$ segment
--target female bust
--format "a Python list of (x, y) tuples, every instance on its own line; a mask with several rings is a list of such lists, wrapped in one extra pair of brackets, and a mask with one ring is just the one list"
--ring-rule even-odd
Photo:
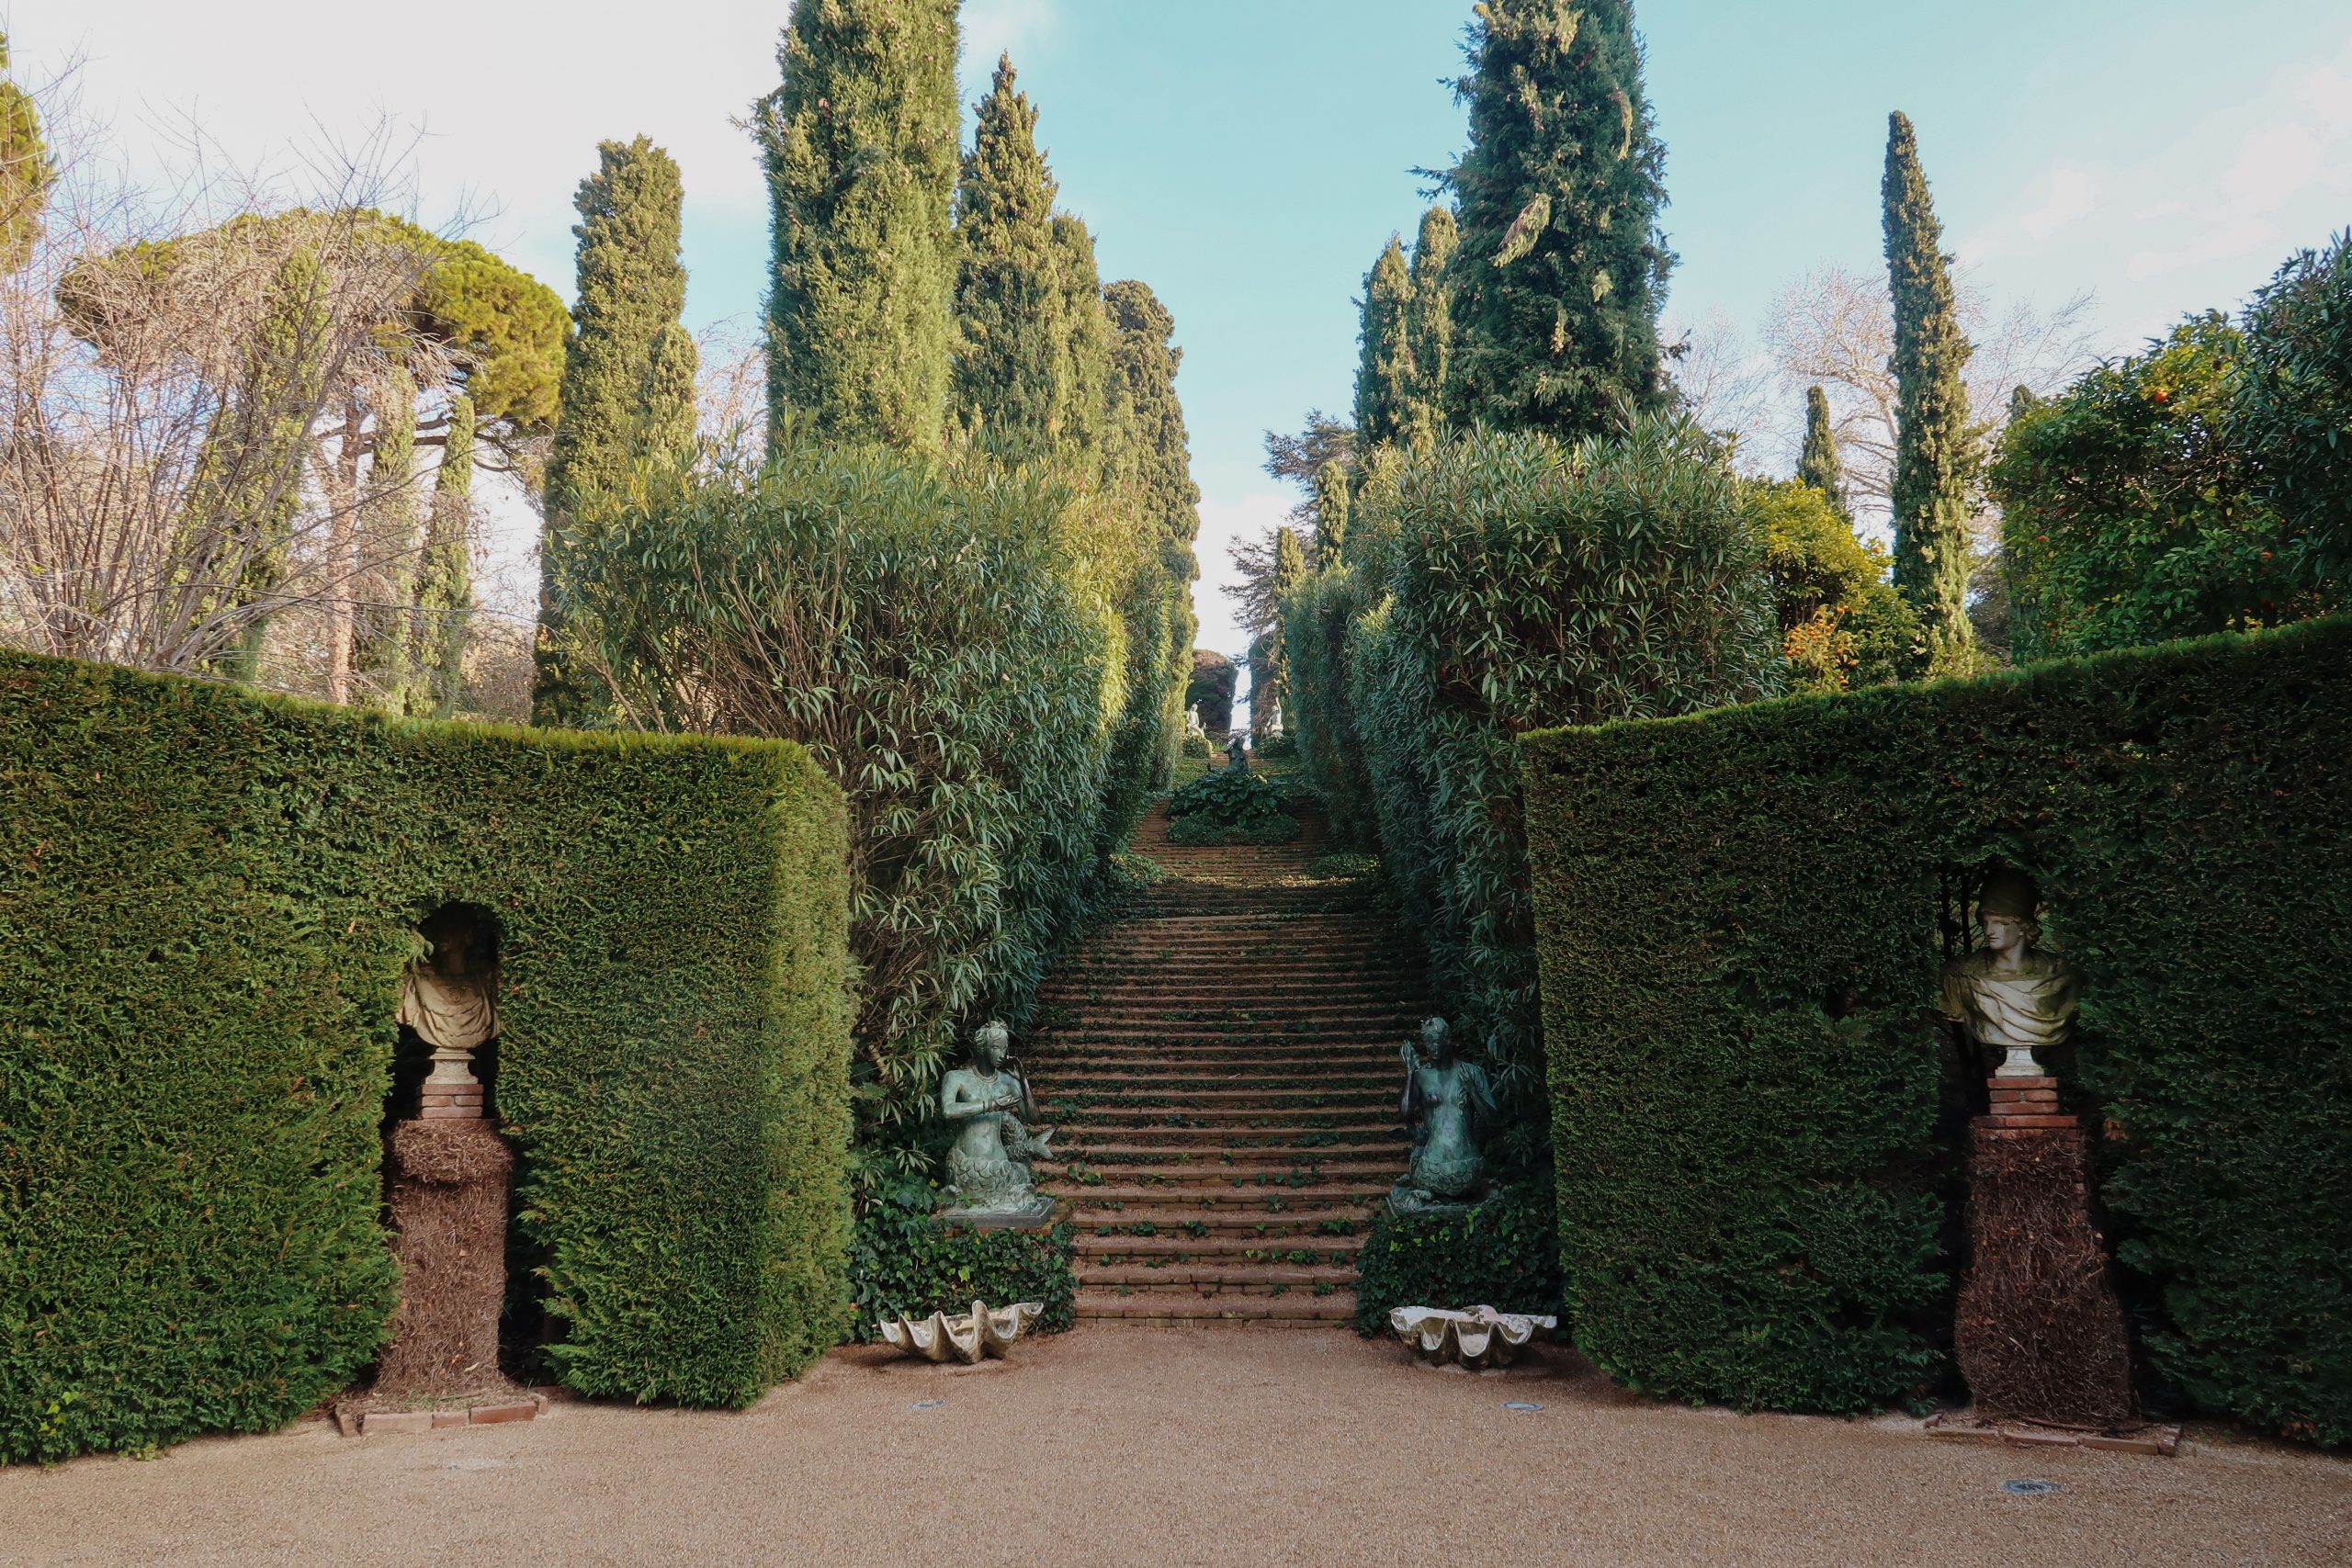
[(1945, 965), (1942, 980), (1942, 1011), (1959, 1022), (1981, 1047), (2004, 1054), (1996, 1077), (2039, 1077), (2045, 1071), (2032, 1052), (2065, 1042), (2079, 1005), (2080, 977), (2063, 956), (2036, 950), (2039, 890), (2030, 877), (2012, 868), (1998, 867), (1988, 874), (1978, 898), (1978, 913), (1984, 934), (1984, 947)]
[(1030, 1159), (1049, 1156), (1050, 1130), (1027, 1130), (1015, 1113), (1024, 1109), (1025, 1089), (1017, 1072), (1005, 1066), (1010, 1051), (1010, 1033), (1002, 1022), (991, 1020), (974, 1032), (968, 1066), (947, 1072), (941, 1083), (941, 1115), (956, 1128), (956, 1140), (947, 1156), (947, 1178), (961, 1208), (978, 1210), (1016, 1208), (1034, 1199)]

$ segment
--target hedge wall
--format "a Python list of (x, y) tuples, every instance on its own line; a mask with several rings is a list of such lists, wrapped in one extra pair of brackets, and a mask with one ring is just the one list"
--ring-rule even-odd
[(2046, 936), (2087, 973), (2080, 1038), (2058, 1067), (2098, 1127), (2102, 1200), (2127, 1288), (2150, 1306), (2144, 1353), (2200, 1406), (2330, 1443), (2352, 1439), (2352, 623), (2336, 621), (2034, 668), (1988, 679), (1784, 701), (1684, 718), (1532, 735), (1524, 746), (1567, 1305), (1579, 1344), (1615, 1376), (1664, 1393), (1750, 1405), (1855, 1410), (1906, 1393), (1926, 1377), (1956, 1260), (1939, 1252), (1939, 1143), (1957, 1134), (1973, 1066), (1944, 1066), (1933, 1007), (1951, 878), (2001, 859), (2034, 872), (2046, 897)]
[(207, 1430), (270, 1428), (347, 1383), (380, 1343), (397, 1286), (380, 1224), (380, 1140), (398, 980), (419, 919), (447, 901), (487, 906), (501, 923), (503, 1028), (495, 1096), (520, 1154), (520, 1222), (540, 1258), (562, 1380), (582, 1392), (737, 1405), (837, 1340), (845, 1320), (847, 1097), (844, 822), (842, 796), (795, 746), (525, 732), (385, 719), (125, 671), (0, 653), (0, 928), (8, 933), (0, 1005), (0, 1460), (148, 1447)]

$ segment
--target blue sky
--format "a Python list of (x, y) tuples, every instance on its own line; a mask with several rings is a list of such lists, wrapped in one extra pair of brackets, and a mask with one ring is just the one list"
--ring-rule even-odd
[[(2235, 303), (2290, 251), (2352, 223), (2352, 6), (2339, 0), (1973, 0), (1967, 6), (1916, 0), (1640, 0), (1649, 91), (1668, 152), (1672, 320), (1757, 325), (1775, 290), (1813, 266), (1879, 266), (1877, 186), (1888, 109), (1912, 115), (1947, 235), (1977, 282), (1999, 299), (2092, 294), (2098, 346), (2126, 349), (2188, 309)], [(967, 99), (981, 90), (999, 47), (1012, 51), (1069, 207), (1094, 227), (1105, 276), (1145, 278), (1175, 312), (1204, 521), (1204, 639), (1217, 647), (1238, 640), (1216, 590), (1227, 538), (1264, 526), (1289, 501), (1260, 469), (1261, 431), (1351, 400), (1360, 279), (1392, 229), (1410, 233), (1424, 203), (1415, 168), (1450, 163), (1464, 137), (1452, 93), (1468, 0), (967, 0)], [(12, 0), (6, 13), (21, 75), (35, 79), (79, 51), (84, 97), (136, 149), (187, 108), (239, 160), (279, 159), (290, 141), (356, 130), (380, 110), (420, 129), (418, 215), (436, 224), (465, 206), (490, 209), (473, 233), (569, 292), (571, 194), (602, 137), (650, 133), (678, 154), (687, 180), (691, 325), (755, 312), (765, 252), (764, 209), (748, 140), (729, 121), (772, 85), (784, 1), (675, 0), (661, 6), (478, 2), (464, 34), (295, 0)]]

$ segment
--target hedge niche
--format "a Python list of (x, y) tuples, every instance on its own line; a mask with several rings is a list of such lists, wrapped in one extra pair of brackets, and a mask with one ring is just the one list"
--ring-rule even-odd
[(1903, 1395), (1927, 1381), (1959, 1266), (1938, 1234), (1959, 1190), (1950, 1163), (1981, 1068), (1945, 1058), (1933, 1006), (1959, 880), (1996, 861), (2036, 874), (2045, 901), (2044, 937), (2086, 972), (2079, 1036), (2055, 1066), (2096, 1129), (2106, 1227), (2154, 1369), (2203, 1407), (2328, 1443), (2352, 1440), (2352, 623), (2341, 621), (2033, 668), (1982, 680), (1788, 700), (1677, 719), (1531, 735), (1524, 749), (1567, 1308), (1579, 1344), (1620, 1379), (1666, 1393), (1752, 1406), (1854, 1410)]
[(268, 1429), (349, 1382), (380, 1342), (398, 1288), (379, 1223), (381, 1143), (399, 977), (422, 916), (452, 901), (486, 906), (500, 924), (502, 1029), (494, 1096), (516, 1150), (522, 1243), (541, 1262), (552, 1359), (565, 1383), (585, 1393), (739, 1405), (837, 1340), (846, 1318), (847, 1020), (843, 801), (793, 745), (530, 732), (375, 718), (210, 685), (0, 653), (0, 925), (10, 934), (0, 1000), (0, 1460), (54, 1459), (87, 1450), (141, 1450), (204, 1431)]

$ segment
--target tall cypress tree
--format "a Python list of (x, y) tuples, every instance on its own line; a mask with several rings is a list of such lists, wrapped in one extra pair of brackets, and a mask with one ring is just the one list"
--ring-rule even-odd
[(471, 493), (475, 410), (471, 399), (461, 392), (452, 400), (447, 421), (447, 433), (432, 499), (424, 547), (419, 565), (413, 665), (419, 673), (419, 698), (410, 712), (445, 718), (454, 712), (463, 688), (463, 661), (473, 600), (470, 574)]
[(1895, 461), (1891, 485), (1894, 584), (1920, 618), (1932, 671), (1965, 667), (1974, 639), (1965, 604), (1970, 573), (1970, 492), (1977, 463), (1962, 372), (1972, 352), (1957, 323), (1954, 297), (1912, 124), (1901, 112), (1892, 114), (1883, 186), (1884, 241), (1894, 312), (1894, 345), (1890, 366), (1897, 381), (1898, 414)]
[(772, 204), (772, 265), (767, 312), (770, 426), (778, 435), (796, 421), (829, 438), (876, 441), (911, 450), (935, 447), (942, 439), (947, 410), (956, 259), (951, 212), (959, 168), (956, 0), (797, 0), (779, 51), (783, 84), (754, 108)]
[(419, 532), (415, 491), (416, 384), (405, 370), (395, 370), (378, 390), (367, 499), (362, 506), (361, 529), (371, 567), (356, 604), (353, 667), (369, 677), (373, 689), (369, 701), (383, 711), (401, 713), (410, 708), (413, 637), (411, 608), (414, 591)]
[(6, 34), (0, 30), (0, 272), (13, 273), (27, 264), (40, 234), (48, 195), (56, 175), (47, 149), (33, 98), (5, 75), (10, 66)]
[(1473, 29), (1472, 73), (1456, 86), (1469, 111), (1469, 148), (1448, 181), (1458, 198), (1462, 247), (1453, 265), (1456, 355), (1451, 374), (1450, 423), (1540, 430), (1568, 439), (1608, 428), (1620, 399), (1641, 410), (1664, 403), (1656, 321), (1672, 257), (1658, 229), (1664, 154), (1644, 94), (1630, 0), (1485, 0)]
[(959, 341), (952, 372), (950, 408), (955, 422), (971, 436), (1015, 459), (1035, 456), (1053, 445), (1061, 393), (1061, 290), (1053, 247), (1053, 206), (1057, 188), (1035, 142), (1035, 109), (1014, 87), (1015, 73), (1007, 55), (998, 62), (991, 91), (978, 103), (974, 147), (965, 155), (955, 200), (958, 261), (955, 299)]
[(1407, 340), (1413, 370), (1413, 384), (1405, 445), (1424, 446), (1442, 434), (1445, 424), (1446, 386), (1453, 355), (1453, 283), (1448, 272), (1459, 245), (1459, 232), (1452, 209), (1442, 206), (1428, 209), (1421, 220), (1411, 263), (1407, 319)]
[(546, 490), (548, 525), (542, 536), (540, 619), (535, 654), (533, 721), (544, 725), (586, 723), (599, 706), (572, 661), (569, 619), (571, 560), (604, 513), (624, 496), (645, 413), (657, 342), (677, 324), (684, 301), (686, 273), (679, 259), (682, 187), (678, 167), (667, 152), (640, 135), (629, 143), (601, 142), (598, 169), (578, 189), (576, 329), (566, 352)]
[(1808, 389), (1806, 429), (1795, 479), (1822, 491), (1841, 518), (1848, 518), (1841, 468), (1826, 392), (1818, 384)]
[(1337, 565), (1342, 558), (1348, 528), (1352, 485), (1347, 470), (1338, 461), (1327, 462), (1314, 476), (1314, 505), (1317, 522), (1316, 565), (1318, 570)]
[(1072, 215), (1057, 214), (1050, 224), (1061, 330), (1058, 334), (1060, 412), (1056, 432), (1057, 450), (1083, 473), (1100, 474), (1106, 459), (1111, 421), (1111, 389), (1114, 330), (1104, 299), (1092, 235), (1083, 221)]
[(697, 380), (700, 354), (690, 333), (677, 321), (667, 322), (654, 339), (638, 399), (631, 440), (632, 454), (661, 463), (681, 468), (690, 465), (695, 456), (697, 432)]
[(1360, 358), (1355, 385), (1354, 422), (1357, 444), (1363, 451), (1380, 444), (1404, 444), (1410, 440), (1415, 422), (1414, 400), (1419, 381), (1413, 362), (1408, 330), (1412, 288), (1410, 272), (1400, 240), (1393, 235), (1364, 280), (1360, 334)]
[(1198, 529), (1198, 491), (1190, 472), (1188, 435), (1173, 381), (1182, 355), (1171, 344), (1173, 319), (1145, 284), (1123, 279), (1102, 289), (1102, 303), (1111, 333), (1104, 475), (1107, 487), (1126, 499), (1157, 547), (1158, 572), (1136, 591), (1158, 593), (1164, 608), (1156, 649), (1157, 665), (1130, 698), (1130, 721), (1141, 733), (1143, 709), (1157, 703), (1156, 747), (1148, 778), (1154, 787), (1165, 786), (1183, 728), (1183, 695), (1193, 670), (1193, 640), (1198, 630), (1189, 591), (1198, 570), (1193, 548)]

